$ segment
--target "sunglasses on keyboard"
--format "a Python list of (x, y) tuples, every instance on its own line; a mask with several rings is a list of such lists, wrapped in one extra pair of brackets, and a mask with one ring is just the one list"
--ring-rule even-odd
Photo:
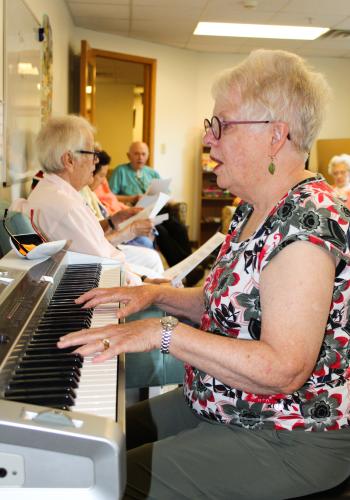
[(35, 232), (36, 233), (20, 234), (14, 235), (9, 229), (6, 224), (6, 220), (8, 212), (8, 209), (5, 209), (4, 214), (3, 222), (3, 226), (5, 230), (9, 236), (12, 243), (15, 249), (23, 256), (25, 256), (31, 251), (39, 245), (47, 241), (46, 239), (40, 232), (36, 226), (33, 219), (34, 217), (34, 212), (32, 209), (30, 215), (31, 224)]

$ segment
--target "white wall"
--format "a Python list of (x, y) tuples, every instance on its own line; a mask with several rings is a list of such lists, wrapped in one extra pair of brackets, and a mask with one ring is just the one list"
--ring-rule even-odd
[(41, 22), (44, 14), (48, 15), (51, 24), (53, 45), (53, 114), (63, 114), (67, 113), (68, 107), (68, 89), (69, 67), (69, 49), (70, 41), (73, 35), (74, 26), (67, 7), (64, 1), (60, 0), (24, 0), (36, 18)]

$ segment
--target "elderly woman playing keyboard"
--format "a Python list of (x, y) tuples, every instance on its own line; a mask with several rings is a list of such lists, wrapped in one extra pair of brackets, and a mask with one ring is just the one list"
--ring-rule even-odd
[[(305, 170), (305, 161), (320, 128), (329, 94), (328, 86), (323, 77), (313, 71), (296, 55), (281, 51), (257, 50), (240, 64), (221, 75), (212, 89), (215, 100), (213, 118), (205, 120), (204, 144), (210, 146), (218, 185), (244, 200), (237, 209), (228, 234), (203, 288), (185, 289), (151, 286), (89, 291), (76, 301), (86, 307), (114, 300), (126, 304), (117, 314), (120, 318), (155, 303), (170, 315), (161, 319), (149, 319), (73, 333), (61, 339), (60, 348), (75, 345), (82, 356), (96, 352), (95, 362), (101, 362), (121, 353), (159, 349), (167, 356), (168, 351), (186, 364), (184, 387), (131, 407), (127, 415), (128, 474), (125, 498), (179, 499), (190, 498), (266, 500), (291, 498), (327, 489), (345, 480), (350, 472), (349, 394), (348, 390), (350, 325), (349, 318), (350, 290), (349, 232), (350, 212), (336, 198), (322, 177)], [(187, 318), (200, 325), (196, 328), (177, 321), (177, 316)]]

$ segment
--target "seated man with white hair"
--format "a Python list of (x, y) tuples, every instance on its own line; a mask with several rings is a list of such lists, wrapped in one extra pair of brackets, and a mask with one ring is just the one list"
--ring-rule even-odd
[[(30, 194), (27, 200), (16, 200), (9, 209), (16, 211), (21, 211), (29, 216), (33, 209), (35, 223), (49, 240), (71, 240), (69, 250), (118, 260), (122, 263), (127, 262), (127, 269), (133, 273), (152, 278), (160, 278), (163, 271), (163, 266), (160, 258), (156, 251), (146, 248), (124, 245), (113, 246), (113, 232), (106, 239), (103, 228), (92, 211), (83, 199), (79, 192), (88, 182), (94, 170), (98, 155), (94, 150), (94, 128), (86, 119), (72, 115), (49, 119), (38, 134), (37, 141), (38, 156), (44, 173), (44, 177)], [(132, 214), (126, 211), (118, 214), (109, 219), (111, 226), (115, 226), (116, 241), (118, 244), (118, 223)], [(130, 280), (136, 284), (139, 280), (135, 276)]]

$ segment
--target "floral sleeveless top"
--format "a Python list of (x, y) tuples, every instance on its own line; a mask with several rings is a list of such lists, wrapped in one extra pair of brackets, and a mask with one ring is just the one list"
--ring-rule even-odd
[(194, 412), (203, 418), (225, 424), (233, 424), (249, 429), (262, 429), (320, 431), (349, 427), (349, 397), (347, 380), (350, 376), (349, 360), (350, 354), (350, 258), (349, 253), (350, 225), (350, 212), (334, 195), (332, 188), (319, 176), (301, 182), (289, 191), (272, 210), (264, 222), (250, 239), (238, 243), (238, 235), (253, 209), (247, 204), (241, 204), (236, 211), (228, 233), (213, 268), (205, 283), (204, 294), (205, 311), (201, 323), (201, 329), (215, 334), (235, 338), (259, 341), (261, 328), (261, 310), (259, 297), (260, 277), (262, 271), (275, 255), (287, 245), (298, 240), (306, 241), (323, 247), (335, 256), (337, 265), (333, 296), (323, 342), (317, 362), (312, 374), (302, 387), (292, 394), (265, 395), (248, 393), (231, 387), (190, 365), (186, 365), (184, 389), (185, 399)]

